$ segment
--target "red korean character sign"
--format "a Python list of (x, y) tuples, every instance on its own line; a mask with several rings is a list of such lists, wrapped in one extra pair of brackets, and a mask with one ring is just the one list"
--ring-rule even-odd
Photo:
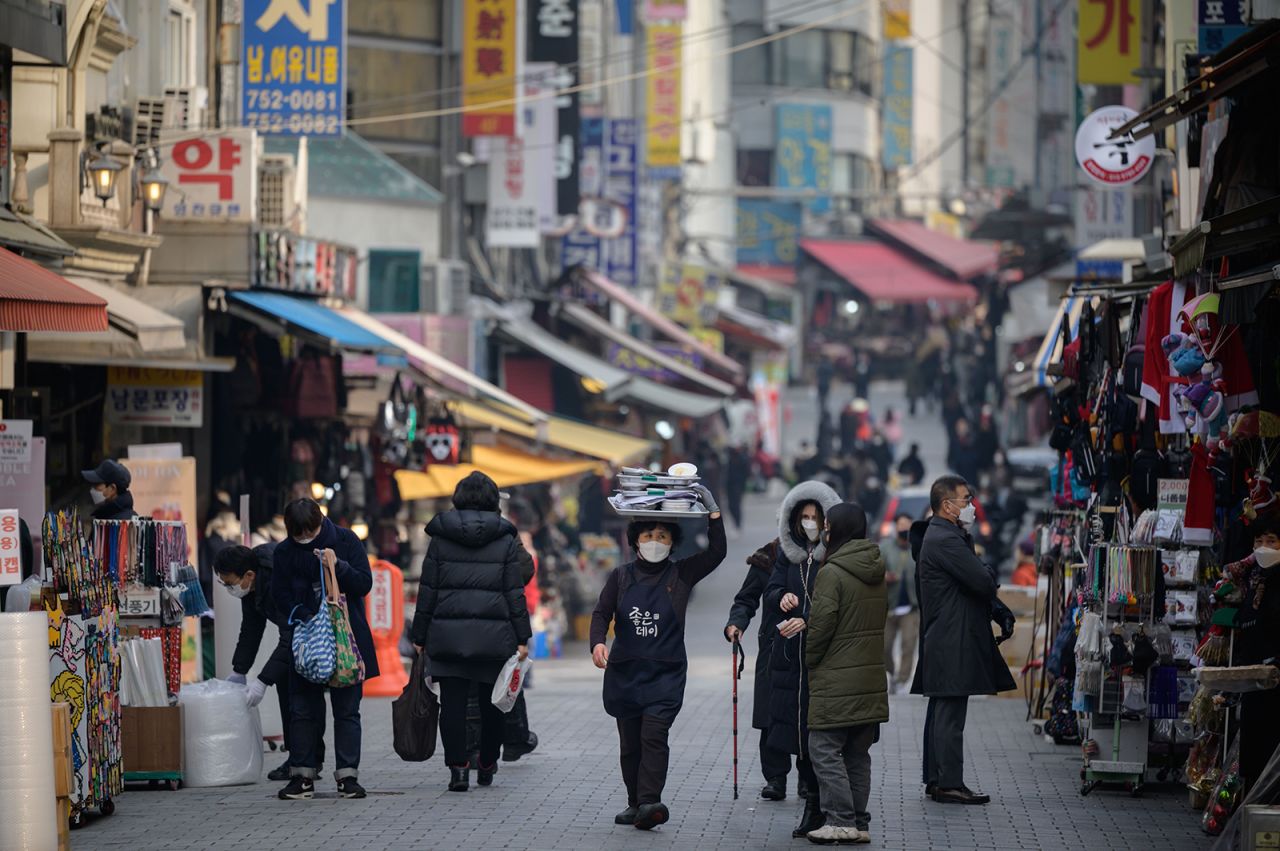
[(519, 32), (519, 6), (517, 0), (468, 0), (462, 4), (463, 49), (462, 53), (463, 105), (462, 129), (465, 136), (516, 136), (516, 80), (519, 73), (519, 56), (517, 36)]
[(0, 587), (18, 584), (22, 581), (19, 521), (19, 512), (15, 509), (2, 509), (0, 513)]
[(215, 131), (194, 135), (188, 131), (167, 131), (161, 135), (162, 173), (169, 180), (170, 190), (166, 195), (164, 216), (169, 219), (184, 220), (253, 222), (256, 210), (257, 172), (257, 140), (255, 131), (246, 127), (233, 130)]

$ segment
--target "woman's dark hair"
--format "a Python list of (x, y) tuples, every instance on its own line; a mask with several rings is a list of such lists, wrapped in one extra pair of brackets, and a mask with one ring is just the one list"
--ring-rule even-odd
[(1280, 509), (1273, 509), (1259, 514), (1248, 526), (1249, 533), (1254, 540), (1268, 534), (1274, 534), (1280, 537)]
[(497, 485), (489, 476), (479, 471), (474, 471), (458, 483), (453, 494), (452, 501), (455, 509), (496, 512), (500, 509), (500, 494)]
[(832, 507), (827, 516), (829, 527), (827, 546), (828, 558), (850, 541), (866, 539), (867, 523), (866, 514), (862, 507), (855, 503), (842, 502)]
[(289, 502), (284, 511), (284, 520), (287, 533), (292, 539), (305, 535), (321, 526), (324, 518), (318, 503), (310, 498), (302, 498)]
[(812, 505), (817, 508), (817, 516), (816, 521), (820, 531), (824, 525), (824, 511), (820, 503), (815, 500), (806, 500), (799, 503), (793, 508), (788, 521), (788, 527), (795, 542), (802, 547), (809, 547), (809, 541), (800, 525), (801, 515), (807, 506)]
[(634, 520), (628, 526), (626, 532), (627, 542), (632, 551), (636, 550), (639, 536), (646, 531), (664, 529), (671, 535), (673, 549), (681, 544), (683, 537), (682, 528), (677, 524), (663, 521), (647, 520)]
[(217, 554), (213, 566), (214, 573), (221, 576), (229, 576), (242, 577), (249, 572), (257, 570), (258, 560), (251, 549), (241, 545), (224, 548)]

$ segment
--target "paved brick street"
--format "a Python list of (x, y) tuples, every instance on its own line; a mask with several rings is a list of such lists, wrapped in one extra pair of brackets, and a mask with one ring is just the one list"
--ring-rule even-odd
[[(337, 800), (330, 777), (323, 778), (315, 801), (286, 803), (274, 799), (277, 784), (264, 782), (247, 787), (128, 792), (119, 799), (116, 813), (72, 834), (77, 849), (279, 849), (286, 848), (401, 849), (445, 848), (578, 849), (723, 849), (809, 847), (789, 837), (801, 807), (794, 795), (781, 804), (761, 801), (755, 731), (749, 729), (751, 676), (742, 678), (741, 799), (732, 800), (731, 776), (729, 651), (720, 634), (729, 602), (743, 575), (746, 551), (768, 536), (775, 508), (761, 496), (749, 501), (749, 527), (761, 531), (730, 541), (730, 558), (696, 593), (690, 609), (691, 676), (686, 705), (674, 729), (671, 777), (665, 797), (672, 810), (673, 822), (648, 834), (612, 825), (612, 815), (626, 804), (617, 770), (616, 731), (600, 706), (600, 677), (581, 645), (571, 646), (567, 659), (539, 662), (529, 700), (532, 725), (542, 740), (538, 751), (517, 763), (503, 765), (492, 788), (449, 794), (440, 750), (428, 764), (405, 764), (392, 753), (389, 700), (366, 700), (362, 780), (373, 793), (364, 801)], [(871, 803), (874, 845), (890, 849), (1202, 849), (1208, 846), (1180, 786), (1150, 786), (1146, 798), (1136, 801), (1119, 791), (1098, 791), (1085, 800), (1078, 795), (1077, 750), (1047, 745), (1030, 734), (1021, 700), (981, 699), (970, 705), (968, 783), (994, 795), (987, 807), (950, 807), (924, 802), (918, 780), (924, 699), (895, 695), (891, 718), (873, 755), (876, 784)]]

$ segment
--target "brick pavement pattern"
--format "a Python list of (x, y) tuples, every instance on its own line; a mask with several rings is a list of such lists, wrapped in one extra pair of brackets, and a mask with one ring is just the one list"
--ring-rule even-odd
[[(94, 819), (72, 835), (73, 848), (181, 851), (308, 849), (527, 849), (531, 851), (582, 849), (763, 849), (812, 847), (790, 836), (802, 806), (794, 795), (794, 772), (786, 802), (767, 802), (759, 799), (758, 733), (750, 728), (751, 667), (740, 682), (740, 800), (732, 799), (731, 767), (729, 649), (721, 633), (730, 602), (744, 575), (746, 554), (773, 536), (775, 503), (756, 496), (748, 499), (747, 533), (731, 542), (727, 562), (697, 589), (689, 611), (690, 679), (684, 708), (673, 729), (671, 768), (665, 799), (672, 811), (672, 822), (646, 834), (611, 822), (626, 801), (619, 774), (616, 727), (601, 707), (601, 678), (583, 645), (568, 645), (564, 659), (538, 661), (528, 701), (532, 727), (540, 737), (539, 750), (515, 763), (503, 763), (492, 787), (449, 793), (441, 748), (427, 764), (403, 763), (391, 749), (390, 700), (370, 699), (363, 703), (364, 737), (361, 780), (371, 793), (365, 800), (338, 800), (329, 764), (318, 784), (315, 801), (279, 802), (275, 782), (228, 788), (129, 791), (118, 800), (114, 816)], [(971, 703), (966, 742), (966, 781), (994, 798), (988, 806), (937, 805), (924, 799), (920, 782), (920, 738), (925, 706), (923, 698), (902, 695), (891, 698), (891, 719), (873, 750), (872, 847), (889, 849), (1155, 849), (1198, 851), (1208, 846), (1181, 785), (1150, 786), (1139, 801), (1118, 790), (1097, 790), (1085, 799), (1079, 795), (1079, 750), (1049, 744), (1031, 734), (1022, 700), (978, 698)], [(754, 632), (746, 646), (755, 664)], [(268, 769), (279, 757), (267, 755)]]

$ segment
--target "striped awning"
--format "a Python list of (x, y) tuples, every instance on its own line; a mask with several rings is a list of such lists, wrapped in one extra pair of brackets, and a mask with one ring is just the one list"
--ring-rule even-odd
[(106, 300), (75, 285), (56, 273), (6, 249), (0, 247), (0, 331), (19, 331), (105, 332), (109, 326)]
[(1035, 369), (1035, 387), (1051, 387), (1055, 382), (1047, 373), (1047, 368), (1060, 362), (1065, 345), (1061, 332), (1064, 319), (1069, 324), (1070, 341), (1078, 337), (1080, 317), (1088, 296), (1079, 296), (1073, 295), (1065, 298), (1061, 301), (1036, 355), (1034, 363)]

